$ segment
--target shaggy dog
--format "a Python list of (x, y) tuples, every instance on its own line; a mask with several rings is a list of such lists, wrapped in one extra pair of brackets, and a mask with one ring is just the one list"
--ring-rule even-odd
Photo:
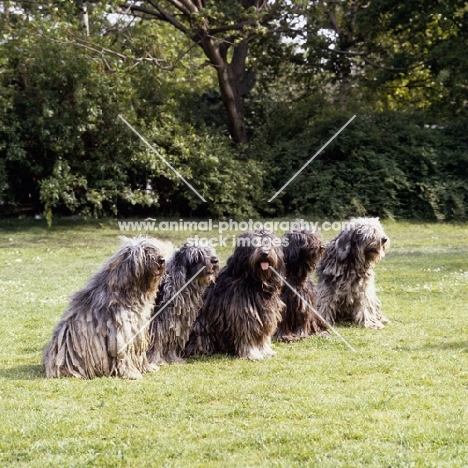
[(43, 355), (46, 377), (62, 377), (71, 376), (88, 379), (101, 376), (117, 376), (130, 379), (141, 378), (141, 373), (157, 370), (157, 366), (149, 366), (146, 356), (148, 345), (148, 324), (160, 281), (165, 270), (165, 260), (155, 239), (144, 237), (138, 237), (133, 239), (123, 238), (123, 245), (91, 279), (85, 288), (73, 295), (69, 306), (54, 330), (52, 340), (46, 348)]
[(319, 276), (317, 310), (324, 319), (333, 324), (337, 320), (347, 320), (352, 321), (357, 325), (369, 328), (382, 328), (389, 321), (380, 311), (380, 302), (376, 296), (373, 267), (385, 254), (385, 250), (388, 244), (388, 238), (384, 232), (378, 218), (354, 218), (350, 223), (338, 236), (328, 243), (324, 257), (318, 266), (317, 271)]
[[(215, 251), (210, 247), (203, 247), (187, 243), (175, 252), (167, 263), (167, 269), (159, 290), (150, 327), (150, 346), (148, 352), (149, 363), (162, 364), (173, 362), (183, 363), (182, 354), (189, 336), (190, 329), (197, 316), (202, 304), (202, 295), (208, 285), (213, 283), (219, 270), (219, 261)], [(177, 294), (198, 271), (197, 277), (178, 294)]]
[(311, 276), (324, 252), (325, 248), (321, 235), (309, 229), (295, 229), (285, 234), (283, 245), (284, 259), (286, 266), (286, 282), (283, 286), (281, 298), (287, 305), (283, 311), (282, 318), (274, 337), (277, 341), (294, 341), (305, 338), (312, 334), (323, 334), (328, 335), (326, 323), (314, 312), (316, 305), (316, 286), (312, 283)]
[(197, 319), (193, 325), (185, 351), (185, 356), (202, 355), (210, 355), (214, 353), (227, 353), (251, 360), (258, 360), (275, 355), (271, 347), (271, 338), (277, 327), (284, 304), (280, 298), (282, 280), (280, 275), (284, 275), (284, 265), (281, 240), (270, 231), (259, 230), (244, 233), (237, 238), (237, 245), (232, 255), (228, 258), (226, 266), (221, 270), (215, 284), (209, 286), (205, 293), (204, 302)]

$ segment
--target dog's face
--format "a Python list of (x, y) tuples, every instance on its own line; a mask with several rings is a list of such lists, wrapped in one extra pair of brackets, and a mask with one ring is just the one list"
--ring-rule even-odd
[(275, 249), (270, 246), (267, 241), (265, 244), (255, 249), (251, 254), (249, 264), (250, 262), (250, 267), (253, 272), (255, 277), (259, 279), (263, 280), (270, 277), (271, 275), (270, 267), (276, 269), (278, 261), (278, 257)]
[(145, 275), (147, 274), (156, 278), (160, 277), (165, 273), (166, 263), (165, 259), (160, 250), (158, 246), (148, 243), (143, 247), (144, 253), (145, 262), (145, 266), (142, 270), (141, 274)]
[(165, 259), (162, 254), (156, 240), (148, 237), (143, 237), (129, 238), (121, 237), (124, 243), (118, 252), (109, 260), (108, 267), (113, 273), (115, 285), (120, 289), (124, 289), (130, 284), (135, 284), (146, 290), (153, 289), (165, 272)]
[(357, 218), (350, 221), (350, 225), (341, 233), (338, 240), (338, 244), (348, 249), (348, 252), (356, 257), (361, 259), (366, 263), (375, 263), (385, 256), (385, 252), (389, 244), (389, 239), (377, 218)]
[(373, 233), (373, 235), (367, 243), (364, 240), (364, 251), (366, 259), (370, 262), (376, 262), (385, 256), (385, 250), (388, 244), (388, 238), (384, 235), (379, 234), (381, 233)]
[(191, 277), (197, 273), (201, 268), (205, 267), (203, 271), (197, 276), (196, 280), (200, 286), (206, 286), (214, 282), (219, 271), (219, 260), (214, 249), (207, 247), (202, 248), (198, 247), (191, 247), (197, 250), (193, 252), (192, 262), (189, 264), (187, 272), (189, 277)]
[(288, 274), (301, 277), (306, 276), (315, 270), (318, 263), (325, 251), (325, 245), (320, 234), (309, 230), (294, 230), (285, 234), (285, 244), (283, 248)]
[(237, 239), (236, 248), (229, 261), (233, 266), (234, 274), (239, 277), (251, 276), (255, 279), (264, 283), (270, 283), (272, 278), (276, 276), (274, 272), (271, 271), (270, 267), (283, 275), (284, 269), (283, 253), (281, 247), (281, 241), (275, 234), (270, 231), (264, 230), (259, 230), (251, 232), (246, 232), (240, 235)]
[[(180, 266), (184, 266), (186, 270), (186, 280), (190, 279), (199, 272), (194, 281), (201, 286), (206, 286), (214, 282), (219, 271), (219, 260), (214, 249), (210, 247), (203, 247), (189, 244), (185, 244), (176, 252), (176, 264)], [(199, 271), (204, 267), (203, 271)]]

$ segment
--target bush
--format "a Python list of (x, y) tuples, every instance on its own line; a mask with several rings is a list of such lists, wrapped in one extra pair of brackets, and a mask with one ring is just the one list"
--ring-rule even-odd
[[(343, 218), (358, 215), (369, 215), (387, 217), (421, 218), (442, 220), (465, 219), (468, 196), (466, 185), (468, 156), (468, 144), (463, 135), (463, 123), (441, 127), (425, 125), (414, 116), (407, 116), (395, 113), (371, 113), (359, 116), (273, 201), (270, 211), (280, 215), (291, 213)], [(264, 185), (270, 188), (272, 195), (309, 160), (322, 145), (332, 137), (351, 115), (333, 114), (318, 119), (298, 118), (302, 113), (292, 108), (289, 116), (286, 109), (281, 108), (281, 120), (275, 114), (265, 125), (262, 132), (258, 134), (255, 142), (256, 152), (270, 170)]]
[[(178, 116), (179, 103), (171, 97), (177, 94), (173, 84), (167, 84), (154, 68), (150, 72), (143, 66), (128, 72), (117, 60), (106, 64), (89, 56), (86, 51), (32, 35), (25, 29), (16, 40), (21, 46), (12, 49), (7, 42), (3, 44), (5, 72), (0, 79), (0, 100), (4, 104), (0, 118), (0, 203), (5, 207), (26, 207), (35, 213), (44, 211), (50, 223), (53, 214), (78, 214), (86, 216), (121, 215), (134, 215), (148, 212), (167, 215), (182, 215), (246, 216), (255, 214), (255, 200), (261, 189), (261, 175), (256, 161), (238, 160), (240, 150), (233, 147), (227, 137), (216, 135), (216, 129), (211, 130), (198, 124), (197, 130)], [(208, 203), (203, 203), (118, 117), (124, 115), (166, 159), (198, 190)]]

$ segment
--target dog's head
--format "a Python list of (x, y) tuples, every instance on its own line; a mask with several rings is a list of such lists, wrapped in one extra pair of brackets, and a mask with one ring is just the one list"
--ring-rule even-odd
[(293, 229), (285, 234), (283, 240), (283, 246), (284, 258), (286, 265), (286, 273), (288, 277), (291, 276), (299, 278), (305, 278), (316, 269), (317, 264), (325, 252), (325, 246), (322, 237), (319, 233), (309, 229)]
[(184, 286), (189, 279), (196, 275), (194, 282), (201, 286), (206, 286), (214, 282), (219, 270), (219, 260), (214, 249), (208, 246), (202, 246), (191, 243), (186, 243), (175, 252), (168, 263), (168, 273), (173, 279), (176, 288), (179, 289)]
[(352, 268), (358, 270), (367, 270), (385, 256), (385, 252), (389, 245), (389, 239), (379, 221), (378, 218), (353, 218), (346, 227), (336, 238), (331, 241), (327, 247), (324, 263), (328, 263), (329, 274), (333, 274), (331, 270), (332, 265), (335, 271), (335, 275), (340, 274), (347, 268)]
[(340, 235), (340, 239), (337, 243), (339, 247), (339, 251), (346, 259), (350, 254), (359, 259), (360, 264), (371, 264), (376, 262), (385, 256), (385, 251), (389, 244), (389, 239), (380, 223), (378, 218), (353, 218), (348, 225)]
[(143, 236), (139, 236), (134, 238), (128, 238), (121, 236), (122, 244), (120, 248), (109, 260), (106, 267), (111, 276), (112, 282), (112, 286), (120, 290), (124, 291), (133, 285), (145, 291), (153, 289), (157, 286), (162, 276), (165, 272), (165, 259), (161, 252), (159, 244), (157, 240), (153, 238)]
[(281, 241), (272, 231), (260, 229), (260, 230), (246, 232), (237, 237), (236, 242), (236, 247), (234, 252), (228, 260), (227, 265), (233, 277), (240, 279), (250, 277), (265, 284), (275, 284), (278, 277), (270, 268), (270, 267), (283, 276), (285, 270)]

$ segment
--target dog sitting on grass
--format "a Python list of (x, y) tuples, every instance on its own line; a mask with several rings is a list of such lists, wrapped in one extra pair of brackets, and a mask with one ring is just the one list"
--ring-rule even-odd
[[(215, 277), (219, 271), (219, 261), (214, 249), (191, 244), (185, 244), (173, 254), (167, 263), (167, 268), (160, 287), (150, 326), (150, 344), (148, 352), (148, 361), (156, 365), (176, 362), (181, 363), (185, 362), (182, 356), (189, 334), (190, 329), (203, 303), (202, 296), (207, 286), (215, 281)], [(197, 275), (188, 285), (187, 282), (195, 275)]]
[(286, 305), (282, 314), (282, 318), (274, 337), (278, 341), (294, 341), (306, 338), (312, 334), (318, 334), (328, 335), (326, 323), (315, 312), (317, 292), (311, 277), (317, 265), (325, 250), (325, 246), (321, 234), (309, 229), (294, 229), (284, 235), (283, 249), (286, 268), (286, 281), (282, 289), (281, 298)]
[(232, 255), (228, 258), (226, 266), (220, 271), (215, 284), (210, 285), (205, 292), (204, 301), (198, 317), (192, 327), (185, 351), (185, 356), (210, 355), (217, 353), (225, 353), (252, 360), (258, 360), (275, 355), (271, 347), (271, 338), (277, 327), (284, 304), (280, 298), (284, 268), (283, 254), (280, 239), (270, 231), (258, 230), (244, 233), (237, 238), (237, 245)]
[(327, 322), (332, 324), (340, 320), (353, 321), (356, 325), (371, 328), (381, 329), (389, 320), (381, 313), (381, 305), (376, 295), (374, 280), (374, 265), (384, 256), (389, 240), (377, 218), (354, 218), (340, 234), (328, 243), (325, 254), (318, 266), (317, 271), (319, 276), (318, 289), (317, 309), (319, 313)]
[(142, 377), (142, 373), (158, 370), (157, 366), (149, 365), (146, 355), (148, 347), (148, 325), (161, 278), (165, 270), (165, 261), (157, 241), (148, 237), (138, 237), (131, 239), (123, 237), (123, 245), (91, 279), (83, 289), (72, 296), (69, 306), (54, 330), (52, 339), (44, 351), (43, 362), (47, 377), (66, 377), (70, 376), (87, 379), (103, 376), (116, 376), (127, 379), (137, 379)]

